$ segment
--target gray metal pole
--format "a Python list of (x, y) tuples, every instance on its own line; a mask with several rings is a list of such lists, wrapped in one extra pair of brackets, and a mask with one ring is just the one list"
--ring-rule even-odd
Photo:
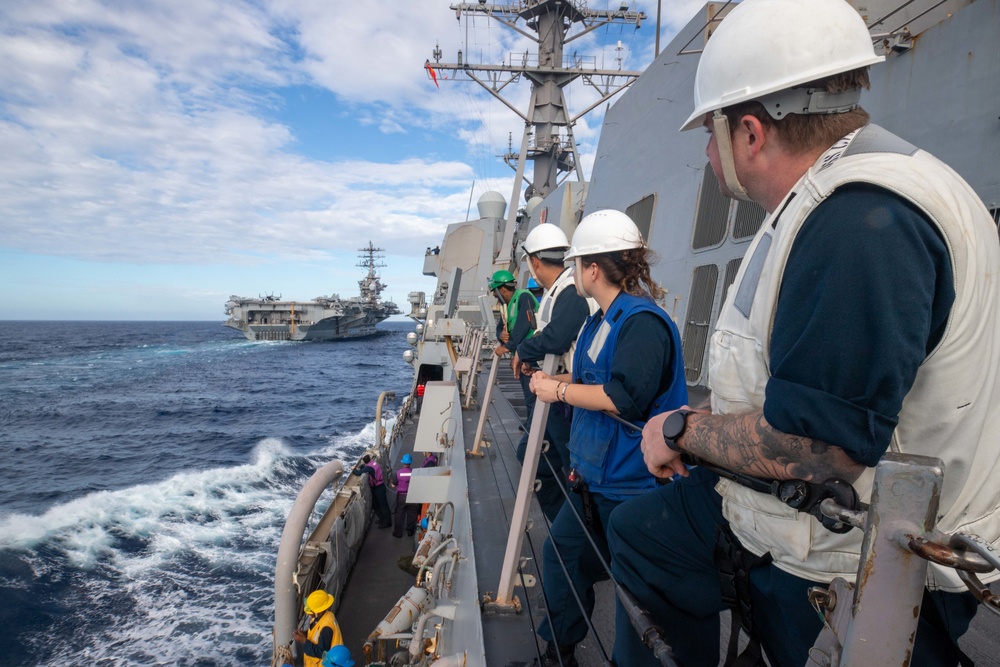
[(877, 466), (857, 576), (854, 585), (838, 577), (830, 584), (829, 591), (811, 588), (810, 595), (816, 605), (823, 607), (826, 622), (809, 655), (807, 667), (857, 667), (873, 665), (908, 665), (912, 656), (914, 639), (925, 585), (928, 562), (911, 551), (907, 545), (912, 539), (934, 534), (943, 477), (942, 462), (937, 458), (889, 453)]
[(376, 446), (380, 454), (380, 456), (385, 445), (384, 437), (385, 435), (382, 423), (382, 414), (384, 401), (388, 399), (390, 401), (395, 399), (395, 391), (382, 391), (379, 396), (377, 402), (375, 421), (376, 435)]
[[(498, 254), (493, 264), (494, 271), (508, 269), (510, 264), (513, 260), (512, 253), (512, 247), (515, 230), (515, 222), (520, 199), (520, 195), (523, 184), (524, 173), (527, 160), (524, 156), (527, 154), (530, 133), (533, 126), (526, 122), (522, 138), (520, 157), (518, 162), (505, 224), (504, 232)], [(534, 112), (538, 92), (533, 88), (529, 105), (529, 120)]]
[(906, 458), (887, 455), (877, 467), (870, 512), (868, 518), (852, 611), (853, 620), (844, 639), (843, 665), (871, 665), (906, 664), (911, 655), (925, 584), (928, 562), (901, 546), (914, 533), (930, 534), (935, 527), (944, 473), (941, 460), (914, 456)]
[(463, 406), (467, 409), (471, 407), (472, 401), (472, 397), (476, 387), (476, 380), (481, 362), (482, 354), (482, 342), (485, 336), (485, 330), (477, 330), (471, 337), (472, 342), (469, 349), (466, 354), (471, 360), (472, 366), (464, 379), (465, 386)]
[(468, 454), (472, 456), (483, 456), (481, 449), (485, 423), (488, 417), (490, 403), (492, 399), (492, 392), (495, 385), (497, 372), (502, 359), (493, 354), (493, 363), (489, 375), (488, 382), (484, 390), (483, 401), (480, 408), (480, 415), (474, 440), (473, 448)]
[[(507, 606), (512, 604), (514, 582), (516, 577), (530, 505), (530, 501), (549, 412), (551, 404), (538, 401), (534, 410), (512, 518), (501, 576), (497, 591), (496, 605)], [(546, 354), (543, 362), (542, 371), (548, 375), (554, 375), (558, 362), (558, 357), (553, 354)]]

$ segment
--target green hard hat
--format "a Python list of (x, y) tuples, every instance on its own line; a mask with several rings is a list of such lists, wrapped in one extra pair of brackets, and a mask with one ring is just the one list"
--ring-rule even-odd
[(503, 285), (515, 282), (515, 278), (511, 272), (506, 270), (500, 270), (495, 272), (488, 282), (488, 286), (491, 291), (496, 289)]

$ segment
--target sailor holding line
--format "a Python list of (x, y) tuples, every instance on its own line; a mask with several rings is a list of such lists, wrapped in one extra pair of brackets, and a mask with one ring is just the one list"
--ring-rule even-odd
[(609, 210), (592, 213), (580, 222), (565, 260), (575, 260), (574, 283), (580, 295), (592, 297), (601, 308), (587, 319), (576, 343), (571, 373), (550, 377), (539, 371), (532, 374), (531, 387), (541, 401), (574, 406), (570, 442), (572, 506), (565, 503), (553, 523), (543, 550), (543, 584), (550, 614), (539, 627), (539, 634), (547, 643), (544, 664), (575, 665), (574, 648), (587, 634), (587, 624), (575, 602), (572, 590), (561, 573), (557, 549), (588, 615), (594, 610), (593, 586), (606, 575), (585, 534), (581, 533), (573, 508), (581, 515), (607, 563), (610, 559), (604, 530), (612, 510), (621, 502), (655, 488), (656, 481), (646, 468), (639, 450), (640, 435), (604, 413), (614, 413), (633, 423), (686, 404), (687, 394), (679, 334), (670, 317), (653, 301), (663, 293), (649, 276), (648, 251), (634, 222), (624, 213)]
[[(548, 353), (561, 357), (557, 373), (565, 373), (571, 368), (576, 339), (587, 316), (598, 308), (596, 302), (578, 295), (574, 285), (574, 267), (565, 267), (564, 258), (570, 244), (564, 232), (555, 224), (541, 223), (530, 232), (521, 247), (530, 273), (546, 290), (537, 312), (535, 333), (518, 346), (513, 363), (515, 376), (532, 374), (535, 369), (534, 363), (541, 362)], [(566, 497), (559, 485), (565, 486), (565, 478), (570, 469), (570, 457), (567, 445), (570, 435), (571, 408), (566, 404), (551, 406), (545, 428), (545, 437), (550, 444), (549, 450), (541, 455), (547, 458), (537, 466), (536, 478), (541, 484), (536, 494), (541, 508), (550, 521), (554, 520)], [(523, 463), (528, 438), (524, 436), (518, 446), (517, 457)]]

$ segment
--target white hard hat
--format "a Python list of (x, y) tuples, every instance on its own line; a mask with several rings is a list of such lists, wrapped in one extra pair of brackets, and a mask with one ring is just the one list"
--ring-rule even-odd
[(566, 261), (578, 257), (643, 247), (642, 237), (637, 227), (630, 217), (621, 211), (613, 210), (601, 210), (590, 214), (583, 218), (573, 235), (572, 243), (565, 257)]
[(527, 236), (521, 247), (525, 254), (536, 254), (546, 250), (559, 251), (565, 251), (570, 245), (566, 235), (559, 226), (549, 223), (542, 223), (535, 227)]
[[(876, 55), (868, 28), (859, 13), (844, 0), (744, 0), (726, 16), (709, 40), (700, 58), (694, 86), (694, 111), (680, 130), (688, 130), (702, 126), (705, 115), (727, 106), (753, 100), (812, 81), (883, 61), (885, 57)], [(782, 113), (833, 113), (846, 111), (857, 105), (858, 92), (812, 100), (802, 91), (805, 106), (787, 99)], [(772, 116), (777, 117), (773, 108), (768, 108)]]

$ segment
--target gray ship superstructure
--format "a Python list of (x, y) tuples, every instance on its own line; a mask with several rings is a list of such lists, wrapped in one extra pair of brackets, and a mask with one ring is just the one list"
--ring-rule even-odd
[[(706, 157), (704, 133), (677, 131), (692, 110), (694, 76), (702, 48), (734, 3), (708, 2), (657, 55), (637, 80), (629, 70), (604, 71), (579, 56), (564, 57), (566, 43), (614, 19), (623, 28), (646, 19), (623, 4), (605, 13), (573, 0), (527, 0), (501, 4), (483, 2), (451, 5), (460, 18), (486, 17), (536, 41), (538, 53), (518, 54), (503, 65), (473, 65), (461, 56), (446, 65), (438, 48), (424, 67), (445, 73), (448, 80), (473, 80), (495, 96), (522, 76), (533, 84), (527, 114), (513, 109), (526, 122), (520, 152), (504, 156), (516, 171), (513, 198), (489, 191), (479, 198), (479, 219), (451, 223), (439, 247), (425, 255), (423, 274), (438, 278), (434, 294), (410, 293), (410, 315), (416, 323), (402, 358), (413, 367), (413, 383), (390, 429), (382, 426), (383, 391), (376, 413), (376, 440), (368, 451), (393, 469), (403, 452), (436, 452), (440, 466), (413, 471), (407, 501), (426, 504), (429, 529), (418, 543), (372, 529), (369, 485), (331, 461), (303, 489), (286, 525), (277, 563), (273, 667), (290, 662), (296, 650), (291, 633), (302, 624), (302, 598), (318, 586), (334, 594), (344, 639), (359, 664), (452, 667), (538, 664), (542, 655), (535, 632), (548, 604), (541, 596), (539, 557), (548, 530), (531, 492), (547, 409), (539, 402), (527, 424), (519, 384), (494, 355), (494, 300), (486, 291), (486, 278), (497, 269), (515, 270), (523, 287), (529, 272), (517, 263), (517, 244), (538, 224), (557, 224), (571, 237), (583, 215), (608, 207), (629, 213), (659, 258), (652, 275), (667, 291), (665, 309), (682, 331), (687, 381), (693, 398), (703, 399), (707, 382), (707, 341), (748, 246), (767, 216), (758, 205), (724, 198)], [(887, 61), (872, 69), (873, 89), (861, 99), (874, 121), (945, 160), (968, 181), (996, 218), (1000, 218), (1000, 120), (1000, 0), (853, 0)], [(602, 93), (626, 91), (606, 113), (590, 179), (583, 180), (572, 131), (579, 116), (569, 113), (561, 86), (579, 77)], [(575, 652), (581, 667), (609, 664), (614, 638), (615, 590), (602, 584), (589, 634)], [(1000, 647), (995, 616), (983, 610), (962, 640), (962, 648), (979, 664), (994, 664)], [(860, 623), (841, 635), (907, 636), (914, 612), (885, 595), (878, 608), (882, 623)], [(910, 654), (872, 664), (817, 650), (815, 664), (860, 667), (875, 664), (908, 664)], [(305, 532), (315, 502), (330, 483), (340, 488), (315, 529)], [(904, 568), (898, 561), (870, 568), (856, 581), (877, 591), (875, 580)], [(530, 433), (523, 468), (513, 455), (522, 428)], [(853, 608), (846, 593), (835, 623), (846, 622)], [(997, 583), (981, 594), (997, 608)]]
[(378, 261), (384, 251), (369, 242), (368, 246), (359, 250), (361, 261), (357, 266), (367, 269), (367, 275), (359, 281), (360, 295), (345, 299), (336, 294), (318, 297), (310, 301), (289, 301), (270, 295), (255, 299), (233, 295), (226, 304), (225, 311), (228, 318), (224, 325), (242, 331), (250, 341), (324, 341), (364, 337), (375, 334), (377, 324), (399, 311), (393, 302), (380, 300), (382, 291), (388, 286), (381, 281), (377, 269), (386, 265)]

